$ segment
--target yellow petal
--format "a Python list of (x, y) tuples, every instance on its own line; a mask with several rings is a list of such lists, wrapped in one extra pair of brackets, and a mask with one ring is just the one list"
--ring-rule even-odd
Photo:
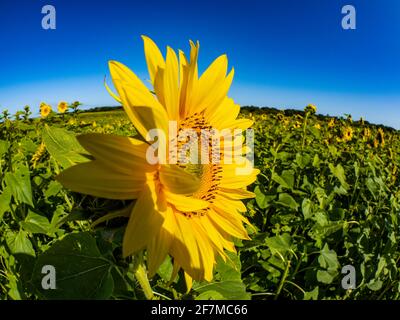
[(186, 217), (182, 214), (178, 212), (175, 213), (176, 225), (177, 226), (175, 235), (176, 237), (172, 244), (170, 253), (176, 261), (190, 276), (196, 280), (200, 280), (203, 278), (203, 274), (197, 241), (195, 237), (192, 225), (189, 218)]
[(239, 119), (229, 122), (225, 122), (224, 125), (225, 128), (238, 129), (245, 130), (249, 128), (253, 125), (254, 121), (247, 119)]
[(129, 174), (134, 174), (139, 172), (143, 176), (144, 172), (154, 171), (156, 168), (148, 163), (146, 159), (146, 152), (149, 146), (148, 144), (142, 141), (132, 138), (108, 134), (91, 133), (78, 136), (77, 138), (80, 143), (90, 154), (94, 156), (96, 160), (119, 172)]
[(169, 206), (165, 214), (163, 223), (158, 233), (152, 238), (147, 247), (147, 251), (149, 274), (151, 278), (157, 271), (159, 267), (165, 259), (170, 249), (172, 242), (174, 238), (175, 230), (175, 220), (172, 215), (174, 214), (171, 208)]
[[(192, 114), (197, 111), (200, 112), (207, 107), (208, 107), (208, 103), (211, 97), (217, 94), (224, 82), (227, 70), (228, 63), (226, 55), (222, 55), (213, 61), (213, 62), (202, 75), (199, 80), (196, 92), (193, 93), (193, 99), (191, 102), (190, 108), (191, 108), (189, 113)], [(223, 97), (224, 99), (226, 94), (224, 94)]]
[[(254, 169), (250, 161), (246, 159), (243, 165), (232, 164), (222, 165), (223, 170), (222, 171), (222, 175), (219, 186), (223, 188), (236, 189), (243, 188), (253, 183), (256, 179), (260, 171), (258, 169)], [(241, 173), (249, 171), (251, 174), (243, 174)]]
[(165, 68), (165, 62), (163, 57), (159, 49), (155, 43), (149, 37), (142, 35), (142, 38), (144, 42), (144, 46), (145, 56), (151, 81), (153, 84), (154, 82), (155, 76), (159, 68)]
[(244, 228), (242, 224), (242, 223), (235, 219), (230, 219), (226, 217), (226, 215), (221, 212), (218, 208), (214, 208), (213, 210), (209, 210), (209, 217), (216, 227), (223, 230), (229, 234), (237, 238), (244, 239), (249, 239), (247, 232)]
[(162, 165), (160, 168), (160, 180), (164, 188), (168, 191), (175, 194), (190, 195), (194, 193), (199, 189), (201, 180), (194, 175), (187, 172), (183, 169), (176, 165)]
[(236, 119), (240, 111), (240, 106), (237, 104), (235, 104), (233, 99), (227, 97), (215, 108), (208, 108), (204, 111), (204, 115), (207, 120), (211, 125), (213, 127), (220, 130), (221, 129), (229, 127), (228, 123), (229, 124)]
[(191, 102), (191, 113), (197, 112), (197, 113), (201, 112), (206, 109), (215, 109), (223, 102), (227, 95), (232, 82), (234, 73), (233, 67), (231, 71), (228, 75), (222, 82), (218, 83), (214, 83), (214, 86), (210, 87), (203, 84), (200, 87), (200, 81), (197, 87), (195, 98)]
[(89, 162), (80, 164), (70, 167), (57, 176), (56, 179), (67, 188), (73, 191), (94, 196), (112, 199), (117, 199), (124, 200), (137, 198), (145, 182), (145, 174), (138, 172), (133, 175), (122, 174), (105, 166), (97, 161), (91, 161)]
[(185, 94), (185, 98), (181, 100), (180, 107), (180, 114), (184, 117), (188, 117), (192, 111), (191, 107), (193, 104), (194, 94), (198, 86), (198, 64), (199, 42), (195, 45), (191, 40), (190, 42), (191, 49), (190, 56), (190, 61), (187, 68), (187, 78), (186, 85), (184, 89)]
[(221, 210), (225, 210), (229, 212), (246, 212), (247, 210), (246, 206), (244, 205), (242, 201), (238, 200), (232, 200), (219, 195), (216, 195), (214, 201), (213, 200), (213, 205), (221, 209)]
[(178, 60), (176, 54), (173, 49), (169, 47), (167, 48), (166, 65), (164, 75), (163, 88), (164, 86), (164, 96), (165, 106), (170, 120), (175, 120), (176, 122), (179, 118), (179, 105), (178, 70)]
[(209, 204), (207, 201), (187, 196), (173, 193), (166, 191), (164, 191), (167, 201), (168, 202), (174, 206), (177, 210), (184, 212), (189, 212), (196, 211), (207, 208)]
[(202, 229), (197, 227), (193, 221), (196, 219), (192, 219), (193, 232), (197, 240), (198, 247), (200, 256), (204, 280), (211, 281), (213, 277), (213, 268), (215, 261), (214, 247), (212, 242), (207, 235), (207, 233), (204, 233)]
[(254, 198), (255, 196), (256, 195), (252, 192), (248, 191), (244, 189), (237, 189), (221, 188), (220, 186), (218, 193), (227, 198), (237, 200), (243, 199)]
[(186, 286), (186, 293), (189, 293), (192, 287), (193, 281), (192, 277), (187, 273), (185, 271), (184, 275)]
[(110, 61), (109, 66), (114, 85), (118, 92), (122, 102), (125, 111), (135, 127), (142, 137), (146, 138), (148, 131), (152, 129), (161, 129), (167, 136), (168, 122), (168, 116), (163, 106), (155, 98), (150, 91), (133, 72), (121, 63), (114, 61)]
[(165, 201), (159, 191), (159, 188), (153, 180), (148, 179), (138, 199), (135, 204), (125, 231), (123, 241), (123, 256), (126, 257), (135, 253), (144, 248), (149, 244), (156, 234), (158, 234), (162, 225), (167, 207)]
[(185, 116), (186, 102), (187, 80), (188, 82), (188, 67), (189, 63), (183, 51), (179, 50), (179, 98), (180, 96), (179, 103), (179, 112), (180, 116), (184, 117)]

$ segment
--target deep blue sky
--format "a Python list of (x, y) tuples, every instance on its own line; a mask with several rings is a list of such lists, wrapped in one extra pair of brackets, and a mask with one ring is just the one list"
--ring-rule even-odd
[[(315, 0), (293, 1), (288, 0), (262, 1), (138, 1), (118, 0), (112, 1), (0, 0), (0, 110), (6, 107), (14, 111), (28, 103), (36, 109), (42, 100), (55, 104), (60, 100), (79, 100), (90, 106), (115, 104), (102, 85), (104, 75), (108, 75), (107, 61), (113, 59), (125, 63), (144, 80), (148, 78), (140, 35), (145, 34), (154, 39), (164, 52), (166, 45), (188, 51), (188, 39), (200, 40), (200, 67), (202, 71), (215, 57), (227, 52), (230, 65), (235, 67), (235, 79), (230, 94), (238, 103), (283, 108), (303, 108), (306, 103), (315, 103), (321, 113), (336, 115), (352, 113), (354, 117), (364, 116), (367, 120), (400, 128), (400, 1), (394, 0), (379, 1), (375, 0), (353, 1)], [(47, 3), (56, 7), (57, 30), (43, 30), (41, 26), (41, 9)], [(341, 26), (341, 7), (347, 4), (355, 5), (357, 30), (343, 30)]]

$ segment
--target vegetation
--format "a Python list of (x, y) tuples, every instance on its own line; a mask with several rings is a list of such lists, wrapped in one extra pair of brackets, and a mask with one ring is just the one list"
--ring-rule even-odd
[[(400, 164), (400, 135), (395, 129), (370, 124), (363, 120), (353, 121), (350, 116), (339, 118), (316, 115), (311, 107), (301, 111), (247, 107), (241, 113), (254, 120), (255, 138), (255, 166), (261, 170), (258, 180), (250, 189), (256, 193), (256, 198), (247, 201), (248, 217), (255, 228), (247, 227), (252, 241), (236, 241), (238, 256), (230, 254), (230, 262), (219, 261), (215, 270), (214, 283), (194, 283), (192, 290), (187, 294), (182, 273), (171, 283), (172, 264), (169, 258), (162, 264), (158, 274), (149, 282), (157, 299), (399, 299), (400, 290), (399, 271), (400, 251), (398, 245), (399, 240), (400, 184), (398, 177), (398, 168)], [(87, 132), (111, 133), (128, 136), (135, 135), (135, 130), (123, 111), (111, 109), (83, 112), (78, 109), (79, 101), (68, 106), (73, 111), (59, 114), (47, 109), (42, 118), (32, 119), (29, 107), (12, 117), (6, 109), (3, 113), (0, 132), (0, 299), (102, 299), (143, 299), (145, 295), (133, 276), (138, 267), (137, 261), (122, 258), (121, 244), (126, 218), (121, 210), (128, 203), (76, 194), (65, 189), (53, 178), (62, 170), (76, 163), (86, 161), (91, 157), (75, 140), (75, 135)], [(54, 265), (57, 277), (57, 290), (43, 289), (43, 267), (47, 265)], [(347, 265), (355, 267), (356, 288), (344, 290), (342, 268)], [(101, 218), (111, 212), (120, 217), (107, 221)]]

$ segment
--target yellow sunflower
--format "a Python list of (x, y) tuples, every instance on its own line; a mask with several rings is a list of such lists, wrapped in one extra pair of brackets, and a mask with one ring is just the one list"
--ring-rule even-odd
[(67, 111), (68, 107), (68, 103), (64, 101), (60, 101), (62, 102), (59, 102), (58, 107), (58, 112), (61, 113), (65, 113)]
[[(254, 182), (259, 171), (251, 166), (247, 174), (238, 175), (237, 170), (249, 165), (249, 161), (242, 156), (241, 163), (199, 164), (182, 163), (167, 151), (166, 156), (169, 164), (149, 163), (146, 156), (151, 148), (147, 138), (151, 129), (157, 128), (169, 134), (169, 121), (176, 121), (178, 129), (175, 138), (185, 129), (231, 129), (248, 129), (253, 123), (247, 119), (236, 119), (241, 108), (227, 94), (233, 78), (233, 70), (227, 74), (228, 61), (226, 55), (219, 56), (199, 78), (197, 65), (199, 44), (190, 43), (191, 50), (189, 60), (181, 50), (178, 54), (168, 46), (165, 59), (156, 45), (149, 37), (143, 36), (144, 48), (153, 94), (131, 70), (121, 63), (114, 61), (109, 62), (110, 73), (118, 95), (107, 89), (114, 98), (121, 102), (126, 112), (142, 139), (102, 134), (86, 134), (78, 137), (79, 142), (92, 154), (95, 160), (68, 168), (58, 176), (58, 180), (71, 190), (95, 196), (113, 199), (137, 199), (131, 211), (123, 240), (123, 253), (125, 257), (147, 248), (147, 261), (150, 277), (155, 273), (168, 254), (173, 257), (175, 274), (181, 267), (184, 271), (187, 287), (191, 287), (192, 279), (210, 281), (213, 276), (213, 269), (217, 255), (226, 260), (225, 250), (235, 252), (233, 238), (250, 239), (243, 223), (250, 224), (243, 214), (247, 210), (241, 200), (254, 197), (253, 193), (246, 190), (247, 186)], [(227, 153), (221, 150), (223, 156)]]
[(371, 130), (367, 127), (363, 129), (363, 138), (364, 140), (368, 140), (371, 136)]
[(296, 129), (301, 127), (301, 123), (299, 121), (295, 121), (294, 125), (293, 123), (293, 128), (295, 128)]
[(335, 125), (335, 119), (333, 118), (331, 118), (328, 123), (328, 128), (333, 128)]
[(40, 113), (42, 118), (46, 118), (51, 112), (52, 110), (51, 106), (43, 102), (40, 105)]
[(348, 126), (349, 127), (345, 127), (343, 131), (343, 138), (342, 136), (343, 141), (348, 141), (352, 140), (353, 135), (353, 131), (352, 127)]
[(314, 128), (315, 128), (319, 130), (321, 129), (321, 125), (318, 123), (317, 122), (314, 126)]
[(382, 128), (379, 128), (378, 130), (377, 139), (379, 143), (383, 148), (385, 144), (384, 133), (384, 132)]
[(306, 112), (316, 113), (317, 109), (317, 107), (315, 106), (316, 105), (310, 104), (306, 106), (304, 110)]

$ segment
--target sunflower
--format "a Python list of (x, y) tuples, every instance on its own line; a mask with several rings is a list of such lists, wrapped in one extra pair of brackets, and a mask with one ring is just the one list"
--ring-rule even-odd
[(43, 102), (40, 105), (40, 113), (42, 118), (46, 118), (51, 112), (52, 110), (51, 106)]
[(333, 118), (331, 118), (328, 123), (328, 128), (333, 128), (335, 125), (335, 119)]
[(310, 104), (306, 106), (304, 110), (305, 112), (316, 113), (317, 109), (317, 107), (315, 106), (316, 105)]
[(61, 113), (65, 113), (67, 111), (68, 107), (68, 103), (64, 101), (60, 101), (62, 102), (59, 102), (58, 107), (58, 112)]
[(315, 128), (319, 130), (321, 129), (321, 125), (318, 123), (317, 122), (314, 126), (314, 128)]
[(295, 121), (294, 125), (293, 123), (293, 128), (296, 129), (301, 127), (301, 123), (299, 121)]
[(385, 144), (384, 133), (384, 132), (382, 128), (379, 128), (378, 130), (377, 139), (379, 143), (383, 148)]
[(349, 127), (345, 127), (343, 131), (343, 135), (342, 140), (344, 141), (348, 141), (352, 140), (353, 135), (353, 131), (352, 127), (348, 126)]
[[(142, 139), (102, 134), (85, 134), (77, 138), (85, 149), (91, 153), (95, 160), (70, 167), (58, 176), (58, 180), (65, 186), (76, 192), (112, 199), (136, 199), (130, 213), (122, 244), (123, 257), (129, 256), (147, 249), (147, 263), (150, 276), (154, 275), (168, 254), (174, 259), (174, 275), (182, 267), (189, 290), (193, 279), (210, 281), (213, 277), (213, 269), (217, 256), (227, 259), (225, 250), (235, 252), (233, 238), (250, 239), (243, 223), (250, 224), (243, 214), (247, 210), (241, 200), (254, 197), (253, 193), (246, 190), (247, 186), (254, 182), (259, 171), (253, 168), (247, 159), (241, 156), (241, 161), (228, 164), (222, 163), (196, 164), (182, 162), (169, 151), (164, 155), (168, 161), (164, 164), (147, 160), (149, 151), (153, 150), (147, 139), (151, 129), (157, 128), (175, 137), (188, 128), (198, 132), (202, 129), (248, 129), (253, 123), (247, 119), (236, 119), (241, 108), (227, 94), (233, 78), (233, 70), (227, 74), (228, 61), (226, 55), (219, 56), (199, 78), (197, 65), (199, 44), (190, 43), (190, 59), (181, 51), (177, 54), (168, 46), (165, 59), (156, 45), (149, 37), (143, 36), (145, 56), (153, 92), (148, 89), (130, 69), (116, 61), (109, 61), (110, 73), (118, 95), (107, 89), (114, 98), (122, 103), (125, 111)], [(177, 123), (178, 132), (172, 134), (169, 128), (170, 120)], [(250, 170), (245, 174), (238, 175), (237, 170), (250, 165)], [(223, 159), (227, 151), (221, 150)]]
[(364, 140), (368, 140), (371, 136), (371, 130), (367, 127), (363, 129), (363, 138)]

